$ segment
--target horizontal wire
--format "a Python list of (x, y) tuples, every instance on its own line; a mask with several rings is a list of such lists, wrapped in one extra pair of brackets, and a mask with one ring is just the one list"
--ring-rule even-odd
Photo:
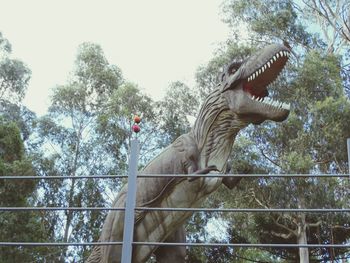
[(148, 178), (146, 177), (172, 177), (176, 176), (181, 177), (189, 177), (193, 178), (198, 177), (207, 177), (211, 178), (211, 177), (215, 178), (220, 177), (233, 177), (254, 178), (268, 178), (272, 177), (277, 178), (302, 178), (307, 177), (314, 178), (331, 177), (346, 178), (350, 178), (350, 174), (223, 174), (219, 173), (197, 174), (162, 174), (164, 175), (158, 174), (145, 174), (139, 173), (138, 177)]
[(63, 243), (57, 242), (0, 242), (0, 247), (3, 246), (93, 246), (112, 245), (121, 245), (124, 243), (122, 242), (86, 242), (82, 243), (76, 242), (61, 242)]
[(169, 208), (147, 207), (135, 207), (135, 210), (152, 211), (182, 211), (203, 212), (301, 212), (322, 213), (341, 212), (350, 213), (350, 209), (330, 209), (326, 208), (322, 209), (294, 209), (272, 208), (266, 208), (268, 209), (262, 208)]
[[(326, 178), (330, 177), (341, 178), (350, 178), (350, 174), (289, 174), (185, 174), (187, 175), (181, 174), (144, 174), (140, 173), (137, 177), (142, 178), (147, 178), (170, 177), (191, 177), (189, 178), (204, 177), (214, 178), (221, 177), (231, 177), (254, 178), (305, 178), (305, 177), (312, 178)], [(127, 178), (127, 175), (89, 175), (85, 176), (0, 176), (0, 179), (9, 180), (13, 179), (14, 180), (40, 180), (63, 179), (104, 179), (123, 178)]]
[(152, 242), (133, 242), (133, 245), (137, 245), (158, 246), (180, 246), (207, 247), (247, 247), (245, 248), (254, 247), (264, 247), (266, 248), (271, 247), (294, 248), (303, 248), (301, 247), (308, 248), (350, 248), (350, 243), (348, 244), (260, 244), (238, 243), (172, 243)]
[(126, 178), (129, 176), (125, 175), (88, 175), (86, 176), (0, 176), (0, 179), (13, 180), (25, 179), (26, 180), (42, 180), (61, 179), (105, 179), (122, 178)]
[[(280, 248), (350, 248), (350, 244), (260, 244), (238, 243), (173, 243), (151, 242), (133, 242), (132, 245), (143, 246), (176, 246), (199, 247), (240, 247), (245, 248), (256, 247), (271, 248), (275, 247)], [(23, 246), (21, 247), (30, 246), (94, 246), (117, 245), (122, 245), (124, 242), (85, 242), (81, 243), (75, 242), (64, 242), (60, 243), (54, 242), (41, 242), (43, 243), (35, 242), (0, 242), (0, 246)]]
[(10, 211), (101, 211), (105, 210), (118, 211), (123, 211), (126, 209), (123, 207), (117, 207), (113, 208), (109, 207), (0, 207), (0, 211), (5, 211), (9, 212)]
[[(135, 210), (140, 211), (172, 211), (179, 212), (183, 211), (198, 212), (288, 212), (292, 213), (296, 212), (313, 213), (350, 213), (350, 208), (334, 208), (302, 209), (294, 209), (272, 208), (267, 209), (263, 208), (180, 208), (146, 207), (135, 207)], [(126, 209), (123, 207), (0, 207), (0, 211), (8, 212), (11, 211), (67, 211), (65, 210), (74, 211), (101, 211), (105, 210), (116, 211), (123, 211)]]
[[(296, 248), (304, 247), (309, 248), (349, 248), (350, 244), (306, 244), (302, 245), (296, 244), (240, 244), (218, 243), (172, 243), (150, 242), (133, 242), (134, 245), (163, 246), (190, 246), (213, 247), (217, 246), (228, 247), (273, 247)], [(207, 177), (211, 178), (224, 177), (266, 178), (306, 178), (320, 178), (325, 177), (350, 178), (350, 174), (317, 174), (313, 175), (307, 174), (206, 174), (202, 175), (192, 174), (187, 175), (179, 174), (139, 174), (138, 177), (146, 178), (165, 177)], [(208, 212), (309, 212), (313, 213), (336, 212), (350, 212), (350, 209), (226, 209), (204, 208), (176, 208), (136, 207), (135, 210), (152, 211), (177, 211)], [(41, 211), (45, 210), (50, 211), (68, 210), (75, 211), (100, 211), (104, 210), (119, 211), (124, 211), (125, 207), (106, 208), (108, 207), (0, 207), (0, 211)], [(127, 178), (127, 175), (91, 175), (89, 176), (0, 176), (0, 179), (11, 179), (18, 180), (31, 179), (35, 180), (58, 179), (102, 179)], [(97, 242), (75, 243), (54, 243), (46, 242), (42, 243), (30, 242), (0, 242), (0, 246), (90, 246), (113, 245), (122, 245), (124, 242)]]

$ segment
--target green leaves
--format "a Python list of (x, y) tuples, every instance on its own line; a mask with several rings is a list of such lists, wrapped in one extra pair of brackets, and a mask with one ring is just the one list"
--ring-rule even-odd
[[(26, 157), (23, 144), (19, 130), (15, 123), (7, 121), (0, 117), (0, 176), (31, 176), (36, 175), (30, 159)], [(25, 241), (29, 242), (35, 240), (44, 240), (48, 237), (47, 233), (41, 224), (39, 215), (34, 212), (2, 212), (0, 215), (0, 239), (3, 241)], [(0, 207), (34, 206), (35, 192), (38, 182), (31, 180), (0, 180)], [(36, 261), (40, 259), (41, 249), (32, 249), (30, 250), (13, 247), (1, 247), (0, 250), (1, 257), (0, 262), (24, 261), (28, 262), (32, 261)]]
[(102, 49), (99, 45), (91, 43), (84, 43), (79, 46), (78, 51), (77, 57), (75, 63), (75, 69), (73, 75), (73, 82), (77, 82), (84, 86), (87, 95), (96, 101), (90, 101), (96, 104), (101, 103), (109, 97), (123, 82), (121, 71), (118, 67), (109, 63), (105, 57)]
[(157, 103), (156, 107), (158, 112), (159, 126), (160, 132), (164, 133), (165, 141), (161, 143), (162, 146), (166, 146), (173, 142), (176, 138), (190, 130), (191, 126), (188, 120), (187, 116), (195, 116), (198, 109), (199, 103), (198, 93), (196, 92), (185, 84), (181, 82), (177, 81), (170, 84), (167, 90), (163, 100)]
[(19, 103), (23, 98), (28, 85), (31, 74), (31, 72), (23, 62), (19, 60), (11, 58), (11, 46), (8, 40), (4, 38), (0, 31), (0, 100), (5, 100), (9, 101), (13, 103)]
[[(247, 27), (250, 35), (254, 40), (255, 44), (261, 42), (265, 42), (287, 40), (292, 43), (296, 43), (306, 47), (312, 41), (312, 37), (306, 30), (305, 26), (298, 18), (297, 10), (294, 1), (289, 0), (277, 1), (270, 0), (266, 1), (256, 0), (245, 1), (235, 0), (224, 1), (224, 21), (232, 28), (233, 32), (238, 30), (242, 25)], [(238, 33), (236, 41), (240, 41)]]
[[(348, 13), (345, 2), (339, 1), (324, 4), (325, 0), (311, 3), (294, 1), (225, 0), (223, 8), (224, 20), (231, 27), (233, 35), (210, 62), (197, 71), (197, 82), (202, 88), (200, 92), (203, 96), (215, 87), (215, 82), (218, 82), (220, 68), (229, 60), (237, 58), (243, 59), (252, 50), (269, 43), (287, 40), (295, 52), (285, 70), (270, 90), (273, 97), (292, 104), (292, 110), (287, 120), (280, 124), (266, 122), (262, 125), (249, 128), (236, 140), (232, 155), (229, 160), (232, 167), (230, 173), (343, 173), (347, 172), (346, 139), (350, 137), (349, 116), (350, 104), (345, 92), (349, 81), (348, 56), (338, 51), (349, 47), (348, 42), (342, 40), (341, 33), (333, 35), (336, 39), (332, 42), (329, 20), (322, 24), (311, 24), (327, 20), (327, 16), (319, 20), (316, 13), (328, 10), (331, 20), (336, 12), (331, 13), (329, 8), (333, 9), (338, 6), (341, 14)], [(242, 179), (235, 192), (224, 189), (214, 194), (208, 202), (220, 207), (293, 208), (348, 207), (347, 198), (348, 192), (345, 180), (337, 179), (272, 179)], [(302, 226), (307, 229), (306, 234), (309, 243), (330, 243), (342, 242), (350, 236), (346, 230), (349, 224), (342, 214), (278, 214), (224, 215), (220, 219), (230, 223), (237, 232), (249, 242), (276, 243), (296, 243), (298, 239), (297, 230)], [(337, 250), (327, 251), (309, 250), (311, 260), (330, 260), (342, 255), (345, 251)], [(273, 262), (280, 261), (284, 258), (294, 261), (299, 259), (298, 250), (271, 249), (269, 254), (278, 256)], [(308, 17), (305, 11), (322, 2), (326, 9), (312, 9), (313, 17)], [(338, 227), (343, 230), (344, 240), (337, 236)], [(243, 256), (245, 252), (237, 250), (235, 255)], [(231, 259), (227, 253), (227, 263)], [(325, 31), (317, 30), (329, 27)], [(257, 255), (263, 255), (258, 250)], [(339, 43), (344, 45), (341, 49)]]

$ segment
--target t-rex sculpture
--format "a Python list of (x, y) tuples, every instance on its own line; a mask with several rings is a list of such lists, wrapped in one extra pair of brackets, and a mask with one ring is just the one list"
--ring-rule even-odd
[[(216, 170), (223, 174), (236, 136), (240, 130), (251, 123), (259, 124), (266, 120), (271, 120), (279, 122), (285, 120), (289, 113), (289, 105), (279, 102), (268, 97), (267, 86), (273, 82), (284, 67), (291, 52), (289, 47), (275, 44), (268, 46), (242, 62), (232, 62), (221, 76), (221, 82), (218, 86), (207, 98), (201, 108), (193, 128), (190, 132), (179, 137), (144, 168), (142, 173), (153, 174), (189, 174), (196, 173), (201, 174)], [(151, 207), (197, 207), (203, 199), (218, 188), (222, 183), (231, 189), (237, 184), (237, 178), (225, 177), (211, 178), (176, 177), (144, 178), (137, 178), (137, 195), (136, 206)], [(185, 211), (146, 211), (137, 213), (135, 218), (134, 241), (173, 242), (185, 242), (185, 233), (182, 226), (193, 213)], [(170, 262), (174, 263), (185, 262), (186, 251), (184, 247), (154, 246), (133, 246), (133, 262), (145, 262), (153, 253), (159, 263)], [(110, 211), (105, 221), (99, 241), (122, 241), (124, 218), (124, 213), (119, 211)], [(96, 246), (86, 262), (107, 262), (112, 263), (121, 261), (121, 246)], [(127, 187), (125, 185), (114, 202), (113, 207), (125, 207), (126, 191)]]

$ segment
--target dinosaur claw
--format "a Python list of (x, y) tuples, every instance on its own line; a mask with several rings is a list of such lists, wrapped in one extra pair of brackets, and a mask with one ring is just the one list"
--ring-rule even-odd
[[(219, 171), (215, 165), (210, 165), (212, 166), (209, 166), (203, 169), (198, 170), (193, 174), (207, 174), (212, 171)], [(193, 177), (188, 179), (189, 182), (191, 182), (201, 177), (199, 177), (199, 176), (197, 177)]]

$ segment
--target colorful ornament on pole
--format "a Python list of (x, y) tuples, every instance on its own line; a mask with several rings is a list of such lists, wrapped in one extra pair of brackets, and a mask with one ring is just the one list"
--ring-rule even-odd
[(141, 117), (137, 115), (135, 115), (134, 117), (134, 121), (137, 125), (138, 124), (141, 122)]
[(141, 129), (139, 125), (139, 124), (141, 121), (141, 117), (138, 115), (134, 115), (133, 119), (134, 121), (134, 125), (132, 127), (132, 131), (136, 133), (139, 133)]
[(136, 133), (140, 132), (141, 129), (140, 129), (139, 125), (135, 124), (132, 126), (132, 130)]

